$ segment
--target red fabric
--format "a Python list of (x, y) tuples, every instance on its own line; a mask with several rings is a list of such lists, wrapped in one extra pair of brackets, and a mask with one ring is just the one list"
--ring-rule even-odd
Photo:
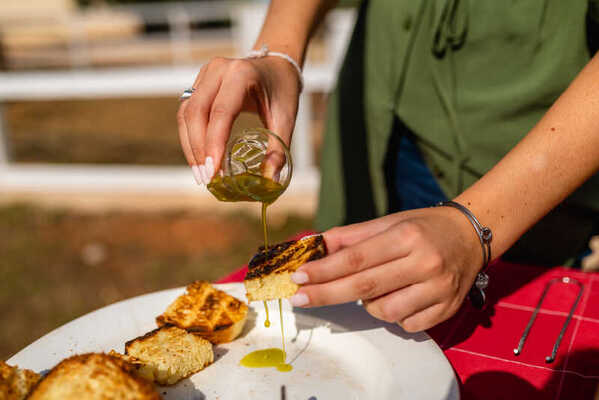
[(215, 283), (227, 283), (238, 282), (242, 282), (248, 270), (247, 264), (243, 266), (243, 267), (222, 278)]
[[(463, 400), (484, 399), (525, 399), (529, 400), (562, 399), (592, 399), (599, 386), (599, 274), (582, 272), (559, 267), (550, 269), (497, 262), (489, 268), (490, 285), (487, 291), (488, 299), (486, 310), (476, 310), (466, 303), (453, 318), (427, 331), (444, 351), (461, 382), (461, 392)], [(560, 345), (555, 362), (549, 364), (545, 363), (545, 357), (551, 354), (553, 346), (577, 294), (578, 286), (559, 283), (553, 285), (547, 295), (520, 355), (516, 357), (513, 353), (547, 282), (553, 278), (565, 276), (575, 278), (584, 284), (582, 297)], [(218, 282), (238, 282), (243, 280), (247, 267), (243, 267)]]
[[(524, 398), (528, 400), (555, 399), (593, 399), (599, 383), (599, 274), (583, 272), (559, 267), (550, 269), (498, 262), (489, 269), (491, 281), (488, 291), (488, 308), (480, 313), (466, 303), (456, 316), (428, 332), (441, 347), (453, 366), (462, 383), (462, 399), (509, 399)], [(531, 330), (521, 354), (517, 357), (513, 353), (547, 282), (554, 278), (565, 276), (575, 278), (584, 284), (582, 296), (560, 345), (555, 362), (549, 364), (545, 363), (545, 357), (549, 355), (577, 295), (578, 286), (560, 283), (554, 284), (549, 291)]]

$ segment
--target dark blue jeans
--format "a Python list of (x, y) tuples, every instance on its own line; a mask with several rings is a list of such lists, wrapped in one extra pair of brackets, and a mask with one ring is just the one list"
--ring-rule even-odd
[(428, 207), (447, 199), (446, 195), (442, 191), (428, 167), (425, 163), (419, 150), (414, 142), (410, 139), (408, 135), (403, 135), (400, 140), (398, 154), (397, 152), (394, 188), (400, 211)]

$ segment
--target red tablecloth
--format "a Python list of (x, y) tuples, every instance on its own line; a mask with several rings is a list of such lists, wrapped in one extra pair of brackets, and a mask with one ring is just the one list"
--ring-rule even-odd
[[(565, 399), (593, 399), (599, 384), (599, 274), (582, 272), (564, 268), (554, 268), (550, 269), (497, 262), (488, 269), (491, 281), (488, 291), (488, 307), (483, 311), (476, 310), (466, 303), (453, 318), (428, 331), (430, 335), (440, 346), (451, 363), (461, 383), (461, 392), (463, 400), (478, 399)], [(513, 352), (547, 282), (553, 278), (564, 276), (575, 278), (584, 284), (582, 296), (562, 341), (555, 361), (550, 364), (545, 363), (545, 357), (550, 354), (571, 306), (576, 298), (578, 286), (560, 283), (553, 285), (548, 294), (532, 328), (521, 355), (515, 356)], [(247, 266), (218, 281), (222, 282), (242, 282)]]

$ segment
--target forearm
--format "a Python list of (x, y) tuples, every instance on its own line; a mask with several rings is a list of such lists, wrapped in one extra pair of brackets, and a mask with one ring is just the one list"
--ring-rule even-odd
[(337, 0), (304, 0), (300, 1), (286, 0), (272, 0), (270, 4), (266, 18), (260, 34), (257, 39), (253, 49), (259, 49), (263, 44), (267, 44), (270, 50), (283, 52), (289, 55), (303, 65), (305, 54), (309, 39), (314, 30), (327, 11), (337, 3)]
[(493, 231), (492, 251), (495, 257), (506, 251), (521, 235), (583, 183), (599, 169), (599, 85), (599, 55), (596, 55), (538, 123), (517, 146), (512, 149), (499, 163), (471, 187), (454, 199), (471, 209), (483, 225), (489, 226)]

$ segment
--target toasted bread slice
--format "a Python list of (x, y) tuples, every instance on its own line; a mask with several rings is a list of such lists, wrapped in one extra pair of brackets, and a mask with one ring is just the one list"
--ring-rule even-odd
[(106, 354), (96, 353), (85, 354), (73, 356), (62, 361), (45, 376), (33, 390), (28, 399), (35, 400), (74, 400), (87, 399), (91, 400), (110, 399), (141, 400), (156, 400), (161, 398), (151, 382), (133, 375), (131, 366), (124, 361)]
[(214, 288), (210, 283), (203, 281), (196, 281), (189, 285), (186, 293), (178, 297), (167, 309), (163, 314), (157, 317), (156, 321), (159, 326), (174, 325), (202, 337), (215, 344), (233, 341), (241, 333), (247, 317), (248, 309), (247, 305), (242, 301), (220, 290)]
[(0, 400), (21, 400), (25, 398), (32, 388), (40, 379), (40, 375), (28, 369), (20, 369), (16, 366), (11, 366), (0, 360)]
[(153, 368), (147, 365), (140, 360), (132, 356), (124, 354), (119, 353), (113, 350), (111, 350), (108, 354), (113, 357), (119, 358), (127, 363), (132, 367), (132, 371), (138, 376), (150, 381), (154, 381), (154, 375)]
[(281, 243), (274, 246), (265, 251), (262, 247), (249, 263), (249, 269), (244, 281), (248, 301), (280, 299), (291, 297), (300, 287), (292, 281), (290, 277), (303, 263), (324, 257), (326, 253), (326, 247), (322, 235), (311, 235), (298, 240)]
[(204, 339), (175, 326), (164, 326), (125, 343), (125, 354), (133, 357), (146, 366), (153, 380), (161, 385), (171, 385), (201, 370), (213, 362), (214, 358), (211, 343)]

